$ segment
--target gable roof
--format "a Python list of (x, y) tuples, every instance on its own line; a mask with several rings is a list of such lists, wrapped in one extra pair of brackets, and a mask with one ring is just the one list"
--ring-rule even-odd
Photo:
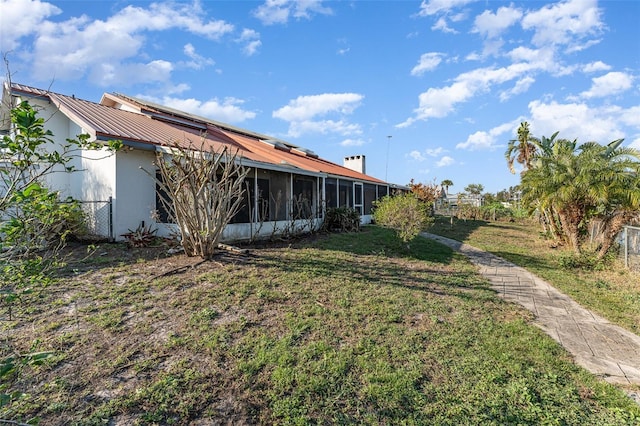
[(323, 175), (381, 184), (386, 184), (381, 180), (347, 168), (318, 157), (315, 153), (284, 141), (261, 134), (128, 96), (116, 94), (103, 94), (100, 104), (48, 91), (14, 83), (11, 87), (13, 93), (29, 97), (45, 98), (51, 102), (64, 114), (97, 140), (119, 139), (126, 145), (144, 149), (160, 149), (175, 143), (186, 148), (202, 146), (205, 150), (220, 151), (225, 148), (229, 148), (244, 159), (257, 163), (255, 167), (305, 174)]

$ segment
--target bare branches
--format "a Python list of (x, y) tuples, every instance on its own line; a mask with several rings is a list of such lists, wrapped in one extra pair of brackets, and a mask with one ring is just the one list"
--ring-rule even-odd
[(179, 227), (185, 253), (190, 256), (198, 256), (208, 260), (214, 254), (225, 227), (241, 207), (245, 190), (242, 185), (249, 170), (241, 165), (237, 153), (225, 148), (220, 152), (205, 149), (204, 139), (198, 147), (191, 144), (186, 148), (177, 143), (171, 144), (171, 154), (158, 153), (156, 163), (160, 176), (147, 172), (156, 182), (161, 189), (160, 194), (163, 204)]

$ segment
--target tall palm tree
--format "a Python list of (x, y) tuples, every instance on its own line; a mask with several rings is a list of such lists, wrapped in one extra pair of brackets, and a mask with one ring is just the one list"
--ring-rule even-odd
[(509, 141), (505, 156), (510, 171), (515, 174), (514, 162), (517, 162), (523, 165), (525, 171), (531, 168), (531, 163), (538, 148), (540, 141), (530, 134), (529, 123), (525, 121), (521, 123), (517, 131), (518, 138)]
[(441, 182), (441, 186), (445, 188), (445, 192), (447, 196), (449, 187), (454, 185), (454, 184), (451, 180), (447, 179), (446, 179)]

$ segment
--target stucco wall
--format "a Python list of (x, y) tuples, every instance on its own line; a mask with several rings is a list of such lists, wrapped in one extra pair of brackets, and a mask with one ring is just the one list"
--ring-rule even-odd
[(145, 225), (155, 223), (152, 219), (152, 213), (155, 209), (155, 183), (140, 167), (152, 172), (156, 169), (153, 165), (154, 156), (153, 152), (125, 148), (116, 154), (116, 171), (117, 177), (116, 188), (113, 198), (113, 225), (115, 239), (121, 239), (122, 234), (126, 233), (129, 229), (134, 230), (144, 222)]
[[(59, 151), (68, 138), (75, 138), (76, 134), (72, 134), (70, 130), (75, 129), (79, 130), (79, 127), (74, 125), (66, 116), (59, 112), (55, 106), (41, 99), (35, 98), (29, 98), (28, 101), (38, 112), (38, 117), (45, 119), (45, 128), (51, 131), (54, 136), (55, 145), (51, 144), (46, 144), (42, 147), (50, 151), (57, 150)], [(63, 166), (56, 166), (53, 173), (47, 173), (44, 183), (50, 188), (59, 190), (63, 198), (73, 195), (71, 188), (71, 178), (70, 174), (65, 172)], [(75, 158), (67, 165), (79, 168), (79, 159)]]

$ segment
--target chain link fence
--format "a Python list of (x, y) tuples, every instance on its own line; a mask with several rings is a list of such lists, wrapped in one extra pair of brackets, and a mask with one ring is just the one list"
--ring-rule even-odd
[(110, 241), (114, 241), (112, 219), (112, 199), (110, 196), (109, 199), (105, 201), (80, 201), (81, 208), (85, 214), (86, 225), (89, 235), (95, 237), (108, 239)]
[(622, 255), (626, 267), (632, 270), (640, 271), (640, 227), (629, 226), (625, 226), (620, 235), (620, 242)]

